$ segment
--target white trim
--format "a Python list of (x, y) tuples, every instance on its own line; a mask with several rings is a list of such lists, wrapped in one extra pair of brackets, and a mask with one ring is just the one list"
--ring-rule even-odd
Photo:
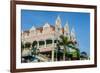
[[(94, 10), (92, 9), (79, 8), (75, 8), (63, 7), (59, 7), (45, 6), (41, 6), (31, 5), (33, 6), (29, 5), (31, 6), (27, 5), (17, 5), (16, 8), (17, 8), (16, 11), (16, 20), (17, 18), (16, 23), (16, 68), (20, 69), (25, 68), (34, 68), (45, 67), (60, 66), (66, 66), (79, 65), (94, 64), (94, 18), (93, 20), (94, 16)], [(91, 47), (90, 54), (90, 60), (78, 61), (69, 61), (55, 62), (48, 62), (34, 63), (21, 63), (21, 51), (20, 46), (21, 48), (21, 41), (20, 43), (21, 39), (21, 9), (34, 10), (39, 10), (54, 11), (58, 11), (73, 12), (81, 12), (88, 13), (86, 12), (90, 13), (90, 37), (91, 35), (90, 40), (90, 49)]]

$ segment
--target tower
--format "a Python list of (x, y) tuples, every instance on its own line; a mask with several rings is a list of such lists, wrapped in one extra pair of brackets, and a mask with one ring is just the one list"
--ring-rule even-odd
[(56, 33), (61, 34), (62, 33), (62, 29), (60, 16), (58, 16), (55, 22), (55, 29)]
[(70, 41), (70, 32), (69, 28), (68, 21), (67, 21), (64, 27), (64, 36), (67, 36)]
[(79, 48), (79, 44), (77, 39), (76, 36), (74, 28), (72, 28), (70, 36), (71, 40), (73, 42), (74, 48), (75, 46), (78, 50)]
[(72, 28), (71, 33), (70, 35), (71, 39), (72, 42), (76, 42), (76, 37), (74, 28)]

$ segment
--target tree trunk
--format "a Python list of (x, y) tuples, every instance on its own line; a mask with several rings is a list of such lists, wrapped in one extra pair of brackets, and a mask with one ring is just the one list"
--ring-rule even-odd
[(66, 48), (64, 46), (63, 57), (64, 62), (66, 59), (66, 55), (65, 57), (66, 53)]

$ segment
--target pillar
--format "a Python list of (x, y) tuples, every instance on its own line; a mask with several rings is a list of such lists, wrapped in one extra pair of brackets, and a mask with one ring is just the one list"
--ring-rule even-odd
[(54, 39), (52, 39), (52, 53), (51, 51), (52, 55), (52, 61), (54, 61)]
[(37, 47), (39, 50), (39, 41), (37, 41)]
[(46, 40), (44, 40), (45, 44), (44, 46), (46, 49)]

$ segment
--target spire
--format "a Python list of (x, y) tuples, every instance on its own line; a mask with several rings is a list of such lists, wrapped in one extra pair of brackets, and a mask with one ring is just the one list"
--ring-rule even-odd
[(68, 22), (67, 20), (64, 28), (64, 32), (68, 33), (69, 34), (70, 33), (69, 28)]
[(64, 27), (64, 36), (67, 36), (70, 41), (70, 32), (68, 22), (67, 20), (66, 23)]
[(61, 20), (59, 15), (58, 14), (57, 20)]
[(60, 16), (58, 16), (55, 23), (56, 26), (61, 28), (61, 21)]
[(76, 41), (75, 29), (73, 28), (72, 27), (71, 34), (71, 39), (72, 41)]
[(61, 30), (62, 29), (60, 16), (58, 16), (55, 22), (55, 28), (56, 32), (58, 32), (62, 33)]
[(55, 31), (57, 35), (57, 36), (61, 34), (62, 34), (62, 29), (60, 16), (57, 16), (57, 18), (55, 22)]

